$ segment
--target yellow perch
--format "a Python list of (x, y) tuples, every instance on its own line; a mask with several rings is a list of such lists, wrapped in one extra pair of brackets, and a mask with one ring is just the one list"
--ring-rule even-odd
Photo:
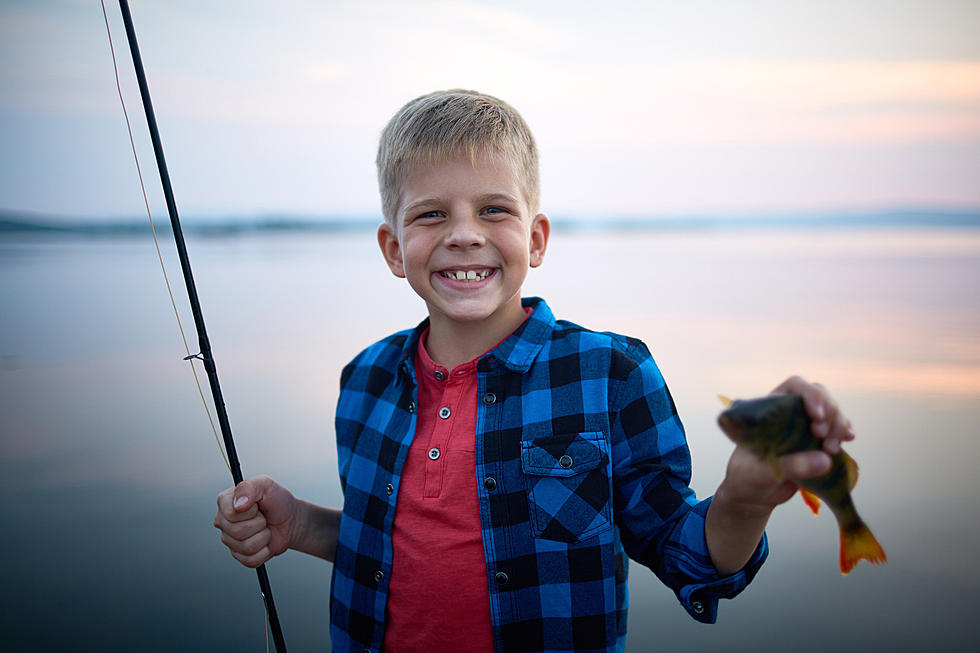
[[(768, 461), (780, 476), (779, 456), (795, 452), (820, 449), (823, 441), (812, 434), (811, 421), (800, 398), (796, 396), (779, 394), (756, 399), (733, 401), (721, 398), (728, 407), (719, 415), (718, 422), (723, 431), (737, 444), (747, 448)], [(829, 473), (799, 483), (803, 499), (816, 515), (819, 509), (821, 499), (827, 503), (837, 519), (840, 530), (840, 568), (845, 576), (862, 558), (876, 564), (887, 562), (885, 553), (855, 509), (850, 494), (858, 479), (857, 463), (844, 451), (832, 456), (832, 464)]]

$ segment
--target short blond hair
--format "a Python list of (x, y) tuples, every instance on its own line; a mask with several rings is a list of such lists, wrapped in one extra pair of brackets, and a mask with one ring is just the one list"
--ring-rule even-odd
[(532, 134), (524, 120), (514, 108), (495, 97), (469, 90), (452, 89), (427, 94), (410, 101), (397, 112), (382, 131), (376, 161), (383, 214), (386, 222), (394, 226), (402, 183), (415, 165), (431, 163), (451, 156), (466, 155), (473, 161), (482, 154), (500, 153), (514, 166), (519, 182), (534, 213), (538, 211), (540, 196), (537, 148)]

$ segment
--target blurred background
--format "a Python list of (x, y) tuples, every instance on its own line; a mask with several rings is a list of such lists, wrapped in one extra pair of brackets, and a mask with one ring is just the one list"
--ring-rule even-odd
[[(380, 219), (373, 159), (381, 126), (408, 99), (439, 88), (465, 87), (497, 95), (520, 109), (539, 141), (544, 208), (555, 227), (545, 265), (531, 273), (524, 294), (545, 296), (559, 318), (642, 337), (663, 370), (688, 430), (698, 495), (709, 496), (722, 478), (731, 446), (714, 424), (718, 395), (757, 396), (794, 372), (828, 385), (856, 426), (858, 439), (847, 448), (862, 466), (854, 502), (888, 553), (887, 566), (860, 565), (845, 579), (837, 569), (837, 528), (829, 513), (814, 519), (797, 499), (778, 510), (770, 524), (771, 559), (742, 597), (722, 605), (716, 626), (695, 624), (649, 571), (631, 566), (630, 650), (889, 649), (959, 650), (980, 634), (968, 610), (980, 596), (978, 496), (980, 395), (980, 6), (972, 2), (548, 2), (134, 2), (132, 12), (221, 381), (246, 475), (269, 473), (305, 499), (340, 506), (332, 423), (340, 368), (366, 344), (424, 318), (424, 305), (380, 260), (372, 234)], [(254, 574), (230, 559), (211, 525), (215, 495), (230, 483), (187, 363), (156, 256), (114, 79), (103, 11), (97, 2), (0, 2), (0, 504), (7, 591), (0, 595), (0, 622), (7, 650), (265, 650), (264, 618)], [(287, 642), (293, 650), (328, 650), (329, 564), (291, 553), (268, 565)], [(120, 76), (165, 261), (188, 336), (193, 332), (117, 4), (106, 3)]]

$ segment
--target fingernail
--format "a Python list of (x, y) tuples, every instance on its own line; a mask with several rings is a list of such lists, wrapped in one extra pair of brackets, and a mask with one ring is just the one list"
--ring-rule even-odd
[(835, 439), (825, 439), (825, 450), (833, 454), (840, 452), (841, 448), (841, 444), (839, 440)]
[(234, 504), (234, 508), (240, 508), (248, 503), (248, 497), (242, 496), (235, 499)]

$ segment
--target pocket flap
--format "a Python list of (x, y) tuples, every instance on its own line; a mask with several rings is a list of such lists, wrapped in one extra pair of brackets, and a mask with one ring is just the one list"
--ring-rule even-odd
[(602, 433), (582, 433), (573, 435), (563, 435), (537, 439), (529, 442), (523, 441), (521, 458), (523, 471), (527, 474), (553, 476), (571, 476), (591, 470), (603, 463), (603, 453), (606, 448), (606, 442)]

